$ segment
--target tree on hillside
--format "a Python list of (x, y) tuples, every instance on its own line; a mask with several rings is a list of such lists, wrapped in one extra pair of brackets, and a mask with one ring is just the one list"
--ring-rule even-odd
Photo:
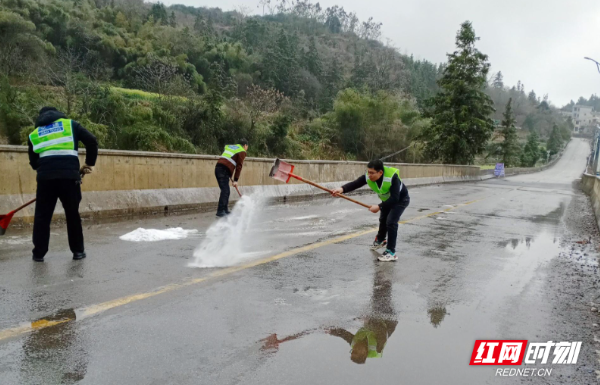
[(504, 118), (501, 124), (502, 126), (501, 134), (504, 139), (500, 146), (501, 150), (502, 158), (505, 167), (514, 167), (519, 163), (520, 147), (518, 141), (517, 133), (515, 125), (515, 119), (512, 110), (512, 97), (507, 104), (504, 114), (503, 113)]
[(337, 56), (334, 56), (324, 76), (323, 82), (324, 88), (319, 101), (319, 106), (322, 112), (330, 110), (333, 106), (333, 102), (338, 92), (342, 86), (343, 80), (343, 74), (339, 60)]
[(169, 17), (169, 25), (174, 28), (177, 26), (176, 17), (174, 11), (172, 11), (170, 16)]
[(543, 112), (545, 112), (550, 111), (550, 107), (547, 101), (545, 100), (544, 100), (538, 105), (537, 109)]
[(478, 39), (471, 23), (467, 21), (462, 24), (456, 38), (457, 51), (448, 55), (449, 60), (442, 77), (439, 81), (440, 92), (430, 100), (432, 108), (429, 112), (432, 119), (431, 125), (424, 133), (424, 139), (427, 143), (425, 151), (430, 158), (446, 163), (461, 164), (472, 164), (476, 155), (483, 151), (494, 130), (494, 125), (490, 116), (494, 111), (493, 104), (490, 98), (484, 91), (486, 85), (489, 66), (486, 55), (482, 53), (475, 47), (475, 43)]
[(163, 4), (159, 2), (152, 5), (152, 7), (148, 15), (148, 18), (153, 18), (154, 22), (159, 23), (163, 25), (168, 25), (169, 21), (166, 8), (165, 8), (164, 4)]
[(316, 46), (315, 36), (311, 36), (309, 40), (308, 52), (305, 52), (306, 67), (317, 79), (321, 79), (322, 73), (322, 64), (320, 56)]
[(36, 25), (30, 21), (26, 20), (19, 14), (0, 9), (0, 35), (2, 43), (0, 45), (0, 76), (11, 76), (20, 73), (24, 73), (32, 67), (31, 65), (42, 57), (46, 48), (46, 43), (36, 36)]
[(254, 85), (249, 88), (246, 99), (249, 110), (250, 120), (251, 124), (248, 137), (249, 141), (253, 139), (254, 131), (257, 123), (260, 122), (263, 117), (276, 112), (286, 98), (283, 94), (274, 88), (264, 89), (256, 85)]
[(78, 79), (82, 77), (80, 72), (84, 66), (85, 57), (71, 49), (68, 50), (59, 51), (55, 58), (49, 58), (43, 67), (43, 75), (47, 82), (56, 87), (61, 87), (66, 103), (66, 109), (65, 114), (71, 115), (77, 94)]
[(528, 95), (528, 99), (531, 104), (533, 105), (537, 105), (538, 103), (538, 99), (536, 94), (534, 90), (532, 90)]
[(529, 135), (525, 146), (521, 155), (521, 167), (534, 167), (539, 159), (540, 157), (540, 153), (538, 140), (539, 140), (537, 133), (533, 130)]
[(494, 88), (498, 88), (500, 89), (504, 87), (503, 78), (502, 72), (500, 70), (494, 77), (492, 84), (492, 85)]
[(562, 135), (558, 126), (554, 125), (551, 132), (550, 136), (547, 142), (547, 150), (549, 150), (551, 155), (554, 155), (558, 153), (562, 149), (563, 141)]
[(269, 86), (276, 88), (287, 96), (294, 96), (298, 90), (299, 82), (298, 76), (300, 68), (297, 57), (297, 38), (294, 36), (290, 36), (283, 29), (274, 45), (270, 47), (265, 56), (263, 78)]

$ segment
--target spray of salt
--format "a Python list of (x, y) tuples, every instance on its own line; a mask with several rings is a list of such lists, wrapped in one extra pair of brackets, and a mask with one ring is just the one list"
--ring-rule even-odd
[(201, 268), (218, 267), (225, 267), (234, 265), (263, 253), (261, 252), (250, 252), (252, 246), (257, 244), (256, 233), (251, 234), (252, 223), (256, 223), (264, 205), (264, 199), (260, 199), (258, 195), (244, 195), (237, 203), (229, 216), (219, 219), (207, 230), (205, 238), (194, 252), (195, 260), (188, 266)]

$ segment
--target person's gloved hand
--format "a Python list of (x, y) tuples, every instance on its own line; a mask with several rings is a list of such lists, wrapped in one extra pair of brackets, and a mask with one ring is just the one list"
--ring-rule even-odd
[(93, 167), (86, 164), (84, 164), (80, 169), (80, 174), (84, 175), (91, 174), (93, 171)]
[(238, 186), (238, 182), (234, 181), (232, 183), (233, 187), (237, 187)]

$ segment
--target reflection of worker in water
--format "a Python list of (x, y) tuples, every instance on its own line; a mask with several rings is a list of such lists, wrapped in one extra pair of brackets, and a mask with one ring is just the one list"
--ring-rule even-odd
[[(355, 334), (340, 328), (330, 328), (326, 330), (328, 334), (341, 337), (351, 345), (351, 360), (356, 363), (362, 364), (366, 362), (367, 358), (377, 358), (382, 357), (385, 345), (398, 324), (392, 300), (392, 278), (393, 270), (386, 266), (376, 266), (373, 285), (373, 290), (369, 315), (363, 318), (364, 324)], [(311, 333), (316, 330), (308, 330), (280, 339), (275, 333), (262, 340), (263, 344), (261, 350), (273, 352), (278, 351), (280, 343), (295, 340)]]
[(313, 332), (315, 330), (308, 330), (303, 332), (299, 333), (280, 339), (278, 338), (276, 333), (272, 334), (268, 337), (260, 341), (264, 343), (264, 344), (261, 350), (270, 350), (274, 352), (278, 351), (280, 344), (288, 341), (295, 340)]
[(367, 358), (378, 358), (382, 357), (384, 348), (388, 340), (394, 332), (397, 325), (397, 317), (394, 310), (392, 299), (392, 284), (390, 275), (394, 271), (389, 271), (385, 266), (381, 266), (376, 269), (373, 286), (373, 293), (371, 299), (371, 312), (364, 320), (364, 325), (354, 335), (346, 330), (339, 328), (330, 329), (328, 333), (342, 338), (350, 344), (351, 348), (351, 354), (350, 359), (357, 364), (362, 364), (366, 362)]
[(32, 322), (32, 327), (41, 329), (34, 331), (24, 340), (21, 373), (25, 383), (56, 384), (74, 384), (84, 379), (87, 371), (87, 358), (75, 322), (76, 316), (73, 309), (59, 311), (51, 316)]

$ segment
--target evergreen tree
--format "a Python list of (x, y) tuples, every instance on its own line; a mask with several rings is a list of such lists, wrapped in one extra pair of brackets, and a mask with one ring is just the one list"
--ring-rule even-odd
[(296, 52), (297, 46), (294, 45), (295, 40), (294, 35), (290, 38), (286, 32), (282, 30), (274, 46), (269, 49), (266, 55), (264, 63), (264, 79), (266, 83), (282, 92), (287, 96), (295, 95), (298, 90), (299, 84), (298, 74), (299, 68)]
[(439, 81), (440, 92), (429, 101), (432, 107), (429, 113), (432, 118), (431, 125), (424, 132), (423, 137), (427, 143), (425, 149), (427, 155), (434, 160), (440, 160), (445, 163), (462, 164), (472, 164), (476, 155), (483, 151), (494, 130), (494, 124), (490, 116), (494, 112), (493, 103), (484, 90), (487, 84), (487, 77), (489, 66), (486, 55), (482, 53), (475, 47), (475, 43), (478, 39), (471, 23), (467, 21), (463, 23), (456, 37), (456, 43), (458, 50), (448, 55), (449, 59), (442, 77)]
[(517, 165), (519, 160), (519, 153), (520, 149), (515, 125), (516, 122), (512, 110), (512, 98), (510, 98), (507, 104), (503, 117), (501, 135), (503, 136), (504, 140), (500, 146), (503, 162), (506, 167), (513, 167)]
[(536, 93), (535, 93), (533, 89), (529, 94), (528, 97), (529, 102), (534, 105), (537, 105), (538, 101)]
[(555, 124), (552, 129), (550, 136), (547, 142), (547, 150), (549, 150), (551, 155), (553, 155), (557, 154), (561, 150), (563, 142), (562, 136), (559, 127)]
[(321, 98), (319, 102), (321, 111), (325, 112), (329, 110), (333, 107), (333, 102), (342, 85), (343, 79), (343, 72), (338, 57), (334, 56), (324, 77), (324, 89), (321, 95)]
[(176, 19), (176, 17), (173, 10), (169, 18), (169, 25), (174, 28), (177, 26)]
[(503, 80), (503, 76), (501, 71), (499, 71), (495, 76), (493, 80), (493, 87), (495, 88), (502, 89), (504, 86)]
[(537, 133), (533, 131), (529, 134), (528, 139), (521, 156), (521, 166), (526, 167), (534, 167), (539, 159), (540, 157), (540, 153), (538, 140), (539, 140)]
[(309, 43), (308, 51), (306, 54), (306, 67), (317, 79), (321, 79), (322, 75), (322, 65), (320, 57), (316, 46), (316, 42), (314, 36), (310, 36)]
[(149, 14), (148, 18), (152, 17), (155, 22), (160, 23), (164, 25), (167, 25), (169, 20), (168, 19), (167, 12), (165, 7), (164, 4), (160, 3), (156, 3), (154, 4), (153, 4)]
[(367, 80), (369, 76), (368, 65), (366, 62), (364, 53), (360, 51), (357, 47), (355, 47), (354, 54), (354, 66), (352, 70), (350, 81), (350, 86), (356, 88), (361, 88), (365, 85)]

